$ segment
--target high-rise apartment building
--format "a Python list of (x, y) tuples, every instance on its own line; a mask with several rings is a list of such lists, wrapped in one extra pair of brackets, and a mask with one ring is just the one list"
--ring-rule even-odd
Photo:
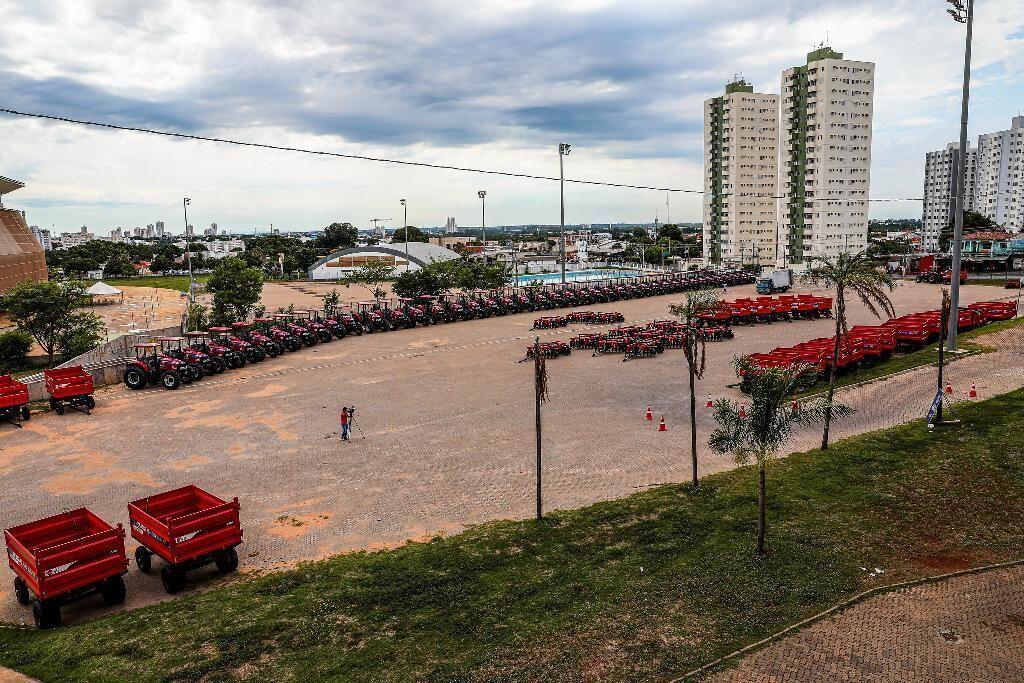
[(845, 250), (855, 251), (867, 248), (868, 200), (870, 178), (874, 77), (874, 63), (847, 60), (829, 47), (822, 47), (808, 54), (806, 64), (785, 70), (782, 76), (782, 104), (780, 130), (780, 151), (779, 194), (782, 198), (779, 219), (779, 263), (801, 266), (811, 257), (833, 255)]
[(163, 221), (155, 221), (155, 233), (157, 238), (163, 238), (165, 231), (165, 226)]
[[(960, 159), (959, 143), (949, 143), (944, 150), (933, 151), (926, 154), (922, 222), (922, 246), (925, 250), (934, 251), (938, 249), (941, 230), (947, 226), (954, 216), (956, 195), (956, 174)], [(975, 191), (977, 151), (969, 146), (966, 154), (965, 187), (965, 210), (974, 210), (974, 195)]]
[(777, 183), (778, 95), (754, 93), (751, 85), (739, 79), (726, 85), (724, 95), (706, 100), (704, 104), (704, 215), (703, 224), (706, 261), (712, 264), (733, 263), (773, 264), (776, 258), (777, 220), (776, 199)]
[(973, 202), (974, 210), (988, 217), (1010, 232), (1020, 232), (1024, 227), (1024, 116), (1017, 116), (1012, 118), (1011, 129), (978, 136), (977, 165)]

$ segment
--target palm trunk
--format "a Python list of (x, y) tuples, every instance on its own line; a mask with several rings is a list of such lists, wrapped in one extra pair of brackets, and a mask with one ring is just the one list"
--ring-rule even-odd
[(689, 375), (690, 399), (691, 454), (692, 468), (692, 483), (695, 488), (698, 484), (697, 436), (696, 427), (696, 408), (695, 385), (695, 373), (692, 364), (688, 363)]
[(757, 552), (758, 556), (766, 554), (765, 546), (766, 528), (766, 464), (763, 458), (758, 464), (758, 527)]
[(833, 358), (829, 374), (829, 385), (826, 403), (821, 450), (827, 450), (829, 445), (829, 434), (833, 400), (834, 396), (836, 375), (841, 343), (841, 333), (845, 312), (845, 308), (843, 300), (843, 292), (842, 288), (837, 288), (836, 296), (837, 300), (835, 338)]

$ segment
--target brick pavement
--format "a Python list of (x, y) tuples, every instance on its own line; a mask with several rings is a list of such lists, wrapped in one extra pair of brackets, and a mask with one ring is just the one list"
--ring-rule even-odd
[[(529, 330), (534, 314), (522, 315), (345, 339), (232, 372), (174, 392), (154, 388), (134, 393), (120, 387), (101, 392), (95, 414), (39, 415), (20, 430), (0, 427), (0, 471), (7, 485), (0, 492), (0, 525), (9, 526), (86, 504), (109, 521), (126, 523), (125, 502), (153, 492), (194, 482), (220, 495), (240, 497), (246, 540), (240, 551), (243, 571), (270, 569), (347, 550), (384, 547), (494, 519), (530, 517), (533, 510), (533, 407), (531, 365), (517, 363), (534, 333)], [(547, 509), (575, 507), (627, 494), (650, 485), (688, 479), (687, 394), (683, 354), (671, 350), (656, 359), (630, 361), (578, 352), (549, 362), (551, 401), (545, 405), (545, 505)], [(836, 437), (892, 425), (924, 415), (933, 393), (929, 369), (843, 392), (843, 400), (859, 409), (854, 418), (836, 424)], [(707, 374), (697, 388), (701, 404), (708, 393), (737, 397), (731, 357), (831, 334), (831, 320), (740, 328), (734, 341), (711, 346)], [(955, 386), (965, 393), (972, 377), (984, 396), (1024, 386), (1019, 357), (1010, 350), (957, 362), (949, 369)], [(667, 306), (681, 297), (673, 295), (594, 307), (622, 311), (630, 322), (667, 317)], [(936, 306), (937, 286), (901, 285), (894, 297), (900, 314)], [(127, 577), (130, 607), (166, 599), (158, 579), (132, 570)], [(734, 467), (730, 458), (707, 453), (705, 436), (713, 428), (710, 411), (698, 409), (702, 475)], [(352, 444), (338, 441), (336, 420), (340, 405), (355, 403), (360, 427)], [(7, 579), (0, 581), (0, 621), (30, 621), (27, 610), (16, 605)], [(668, 420), (669, 431), (661, 434), (641, 419), (648, 403)], [(1005, 296), (999, 288), (964, 287), (964, 302)], [(105, 612), (88, 601), (64, 611), (68, 622)], [(814, 446), (816, 430), (797, 436), (793, 450)], [(856, 303), (850, 314), (854, 324), (873, 321)], [(571, 328), (541, 334), (567, 339)], [(735, 288), (729, 296), (749, 295), (751, 288)], [(200, 580), (187, 590), (217, 583)]]
[(834, 682), (923, 683), (1010, 682), (1024, 679), (1024, 567), (1014, 567), (949, 579), (877, 596), (816, 623), (742, 659), (736, 667), (705, 678), (716, 683), (802, 683), (822, 681)]

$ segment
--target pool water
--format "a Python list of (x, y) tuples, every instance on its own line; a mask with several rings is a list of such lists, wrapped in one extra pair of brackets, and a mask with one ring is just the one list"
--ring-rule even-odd
[[(629, 270), (595, 270), (567, 271), (565, 275), (566, 282), (576, 282), (612, 278), (640, 276), (642, 272)], [(515, 285), (522, 286), (537, 282), (544, 284), (561, 283), (561, 272), (540, 274), (522, 275), (515, 277)]]

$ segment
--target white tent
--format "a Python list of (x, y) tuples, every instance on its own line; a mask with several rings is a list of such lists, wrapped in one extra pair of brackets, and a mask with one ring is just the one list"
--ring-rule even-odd
[(123, 291), (100, 281), (87, 288), (86, 293), (95, 299), (97, 297), (104, 297), (119, 296), (123, 299)]

